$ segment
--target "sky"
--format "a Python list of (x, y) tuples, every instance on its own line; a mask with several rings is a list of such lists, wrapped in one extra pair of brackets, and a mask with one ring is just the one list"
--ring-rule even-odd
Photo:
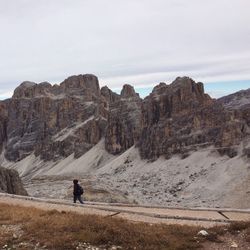
[(17, 86), (24, 81), (59, 83), (69, 76), (88, 73), (97, 74), (101, 86), (106, 85), (115, 91), (120, 90), (123, 84), (132, 84), (143, 97), (149, 93), (155, 85), (161, 82), (171, 83), (177, 76), (188, 76), (205, 84), (205, 89), (212, 97), (219, 97), (243, 89), (250, 88), (250, 0), (244, 0), (109, 0), (0, 0), (0, 100), (10, 97)]

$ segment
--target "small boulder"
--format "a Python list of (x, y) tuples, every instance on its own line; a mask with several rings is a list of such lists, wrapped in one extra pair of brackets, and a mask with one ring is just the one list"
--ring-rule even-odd
[(208, 236), (210, 234), (206, 231), (204, 230), (200, 230), (202, 231), (199, 231), (197, 235)]

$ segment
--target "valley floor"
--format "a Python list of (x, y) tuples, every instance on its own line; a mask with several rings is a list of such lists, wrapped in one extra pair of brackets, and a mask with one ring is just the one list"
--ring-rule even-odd
[(117, 157), (107, 153), (104, 148), (104, 141), (102, 141), (78, 159), (74, 159), (72, 155), (60, 161), (52, 162), (44, 162), (32, 155), (17, 163), (12, 163), (2, 159), (2, 166), (17, 169), (30, 196), (41, 197), (58, 198), (68, 200), (72, 200), (72, 179), (78, 178), (85, 189), (85, 199), (89, 201), (134, 203), (135, 204), (186, 207), (211, 207), (250, 208), (250, 161), (239, 155), (233, 158), (225, 156), (220, 156), (214, 148), (205, 148), (191, 153), (186, 158), (182, 159), (177, 155), (168, 160), (161, 158), (153, 162), (141, 160), (137, 148), (133, 147)]

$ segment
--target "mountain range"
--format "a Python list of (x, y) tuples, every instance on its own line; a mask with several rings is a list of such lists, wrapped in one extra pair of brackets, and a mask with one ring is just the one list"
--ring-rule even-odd
[[(227, 182), (237, 179), (234, 183), (247, 181), (249, 177), (250, 139), (250, 88), (219, 99), (214, 99), (204, 92), (203, 84), (195, 81), (188, 77), (178, 77), (171, 84), (159, 83), (148, 96), (142, 99), (131, 85), (125, 84), (122, 89), (120, 94), (115, 93), (106, 86), (100, 88), (98, 78), (92, 74), (71, 76), (58, 85), (52, 85), (48, 82), (36, 83), (26, 81), (16, 88), (11, 98), (0, 102), (0, 137), (1, 165), (18, 170), (22, 177), (28, 180), (38, 176), (55, 175), (61, 175), (60, 171), (67, 176), (95, 173), (90, 176), (97, 176), (107, 184), (112, 172), (124, 173), (137, 164), (130, 158), (137, 152), (136, 160), (145, 162), (152, 168), (159, 160), (167, 164), (155, 178), (160, 178), (161, 174), (172, 168), (167, 165), (174, 159), (179, 163), (183, 162), (176, 170), (178, 176), (179, 169), (188, 169), (185, 162), (195, 165), (195, 159), (190, 160), (196, 153), (207, 152), (210, 156), (199, 156), (208, 158), (212, 155), (217, 159), (226, 159), (229, 163), (237, 160), (245, 163), (244, 172), (240, 166), (235, 166), (245, 177), (230, 177)], [(185, 191), (191, 184), (193, 178), (198, 180), (201, 172), (194, 172), (190, 170), (169, 187), (165, 187), (165, 192), (170, 195)], [(64, 166), (67, 171), (63, 171), (62, 163), (66, 159), (70, 159), (68, 166)], [(153, 182), (151, 176), (145, 182), (157, 184), (157, 180)], [(210, 171), (200, 162), (198, 168)], [(137, 174), (142, 176), (145, 169), (137, 170)], [(140, 189), (138, 196), (144, 193), (146, 187)], [(113, 184), (121, 182), (117, 179), (110, 184), (114, 188)], [(182, 202), (177, 194), (173, 199)], [(122, 165), (114, 162), (122, 158)], [(135, 185), (134, 189), (138, 183), (132, 180), (131, 185)], [(107, 169), (107, 165), (112, 166), (112, 171)], [(165, 199), (161, 204), (165, 204), (170, 199)], [(245, 191), (250, 192), (248, 183)], [(162, 183), (159, 193), (166, 183)], [(219, 168), (221, 164), (213, 163)], [(80, 164), (84, 170), (78, 169)], [(226, 168), (231, 164), (224, 164)], [(68, 167), (74, 162), (71, 169)], [(186, 182), (186, 176), (190, 183)], [(143, 198), (141, 202), (147, 202)]]

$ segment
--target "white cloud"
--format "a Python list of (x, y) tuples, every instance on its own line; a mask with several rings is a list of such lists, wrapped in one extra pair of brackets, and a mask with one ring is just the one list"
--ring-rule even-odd
[(13, 91), (9, 91), (5, 92), (4, 91), (0, 91), (0, 100), (3, 100), (8, 98), (12, 96), (13, 95)]
[(0, 47), (0, 89), (7, 92), (13, 90), (21, 81), (28, 80), (39, 82), (43, 81), (60, 82), (71, 74), (93, 73), (99, 76), (102, 84), (107, 84), (111, 87), (118, 87), (126, 82), (140, 86), (148, 86), (161, 81), (170, 81), (180, 75), (188, 75), (199, 81), (210, 81), (250, 79), (250, 17), (249, 13), (250, 5), (250, 0), (192, 0), (188, 1), (184, 0), (83, 0), (35, 0), (0, 0), (0, 28), (1, 32)]

